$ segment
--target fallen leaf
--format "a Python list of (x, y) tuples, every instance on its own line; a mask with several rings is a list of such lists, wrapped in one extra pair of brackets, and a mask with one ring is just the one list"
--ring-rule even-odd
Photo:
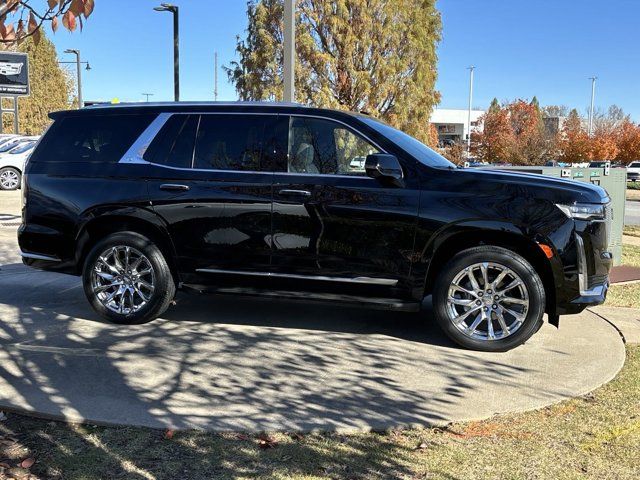
[(278, 444), (279, 443), (272, 438), (266, 435), (262, 435), (258, 437), (258, 446), (262, 449), (275, 448)]
[(428, 443), (424, 442), (421, 442), (416, 448), (416, 449), (423, 450), (427, 449), (429, 447)]
[(175, 431), (171, 429), (167, 429), (164, 434), (164, 438), (168, 440), (172, 439), (174, 435)]
[(21, 467), (25, 469), (29, 469), (35, 462), (35, 458), (31, 457), (24, 459), (20, 464)]
[(240, 433), (236, 435), (236, 438), (239, 440), (246, 441), (251, 439), (246, 435)]

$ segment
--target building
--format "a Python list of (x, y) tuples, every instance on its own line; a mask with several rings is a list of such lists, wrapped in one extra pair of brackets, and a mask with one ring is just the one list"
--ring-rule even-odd
[[(468, 117), (469, 113), (467, 109), (435, 109), (432, 113), (430, 120), (435, 126), (437, 130), (440, 144), (445, 145), (456, 143), (464, 143), (467, 141), (468, 129)], [(471, 110), (471, 131), (482, 128), (479, 122), (479, 118), (486, 112), (483, 110)]]

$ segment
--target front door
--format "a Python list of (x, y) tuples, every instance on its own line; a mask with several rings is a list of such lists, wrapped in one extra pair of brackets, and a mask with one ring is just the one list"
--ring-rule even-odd
[(329, 119), (291, 115), (289, 122), (288, 160), (278, 168), (274, 178), (273, 239), (272, 271), (283, 278), (292, 277), (299, 281), (332, 286), (340, 285), (343, 289), (361, 287), (370, 292), (378, 291), (370, 286), (387, 287), (402, 286), (409, 276), (419, 202), (419, 187), (408, 179), (402, 187), (387, 185), (365, 175), (364, 164), (367, 155), (382, 150), (349, 126)]
[(149, 188), (154, 210), (167, 222), (177, 253), (179, 267), (185, 283), (207, 283), (230, 273), (267, 272), (270, 264), (271, 242), (272, 169), (269, 162), (275, 148), (268, 141), (277, 121), (277, 115), (221, 114), (172, 115), (145, 154), (145, 160), (151, 161)]

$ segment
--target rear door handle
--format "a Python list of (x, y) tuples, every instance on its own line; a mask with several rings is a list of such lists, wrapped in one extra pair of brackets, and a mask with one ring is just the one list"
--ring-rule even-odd
[(284, 189), (279, 191), (279, 195), (284, 196), (291, 196), (304, 197), (306, 198), (311, 197), (311, 192), (306, 190)]
[(189, 186), (181, 184), (161, 184), (159, 188), (162, 190), (169, 191), (187, 191), (191, 188)]

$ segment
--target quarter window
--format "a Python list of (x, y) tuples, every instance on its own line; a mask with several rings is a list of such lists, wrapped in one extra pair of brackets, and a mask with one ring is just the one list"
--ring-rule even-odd
[(182, 115), (178, 114), (170, 117), (158, 133), (145, 152), (143, 158), (147, 161), (161, 165), (179, 168), (191, 168), (193, 157), (196, 133), (199, 115)]
[(42, 152), (37, 161), (42, 162), (63, 162), (67, 163), (82, 162), (116, 163), (155, 117), (155, 114), (118, 114), (110, 115), (104, 114), (94, 115), (82, 114), (75, 116), (68, 116), (56, 122), (46, 137), (46, 141), (38, 151)]
[(232, 115), (216, 114), (214, 115), (202, 115), (196, 141), (194, 168), (203, 169), (229, 170), (240, 171), (261, 171), (262, 141), (266, 117), (258, 115)]
[(365, 175), (365, 161), (368, 154), (379, 153), (378, 149), (362, 138), (341, 124), (328, 120), (303, 117), (292, 117), (290, 125), (289, 138), (289, 156), (288, 171), (292, 173), (356, 175)]

